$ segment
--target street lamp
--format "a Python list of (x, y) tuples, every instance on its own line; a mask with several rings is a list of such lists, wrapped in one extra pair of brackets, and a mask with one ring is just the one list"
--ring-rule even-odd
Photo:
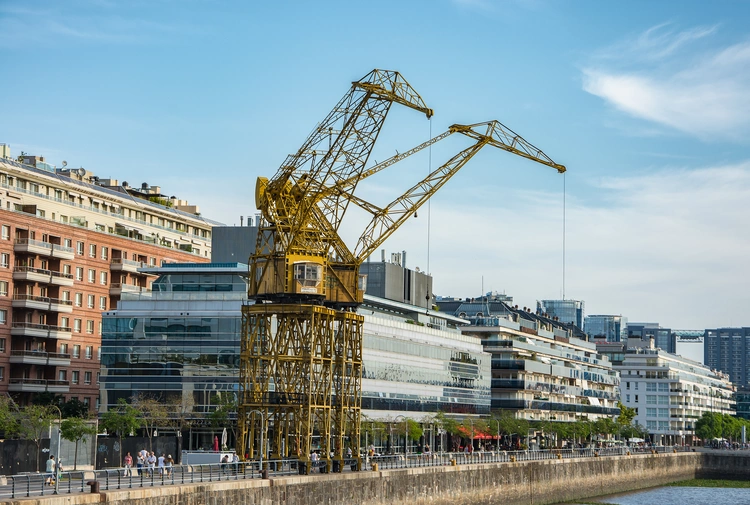
[(61, 411), (58, 406), (52, 405), (51, 407), (57, 410), (58, 414), (58, 425), (57, 442), (57, 446), (58, 458), (54, 470), (55, 483), (54, 488), (54, 492), (53, 494), (57, 495), (59, 488), (59, 478), (60, 476), (58, 470), (60, 466), (60, 458), (61, 436), (61, 426), (62, 416)]

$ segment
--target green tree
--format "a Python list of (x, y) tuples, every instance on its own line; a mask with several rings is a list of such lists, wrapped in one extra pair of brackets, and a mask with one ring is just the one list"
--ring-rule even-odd
[[(37, 447), (37, 455), (41, 450), (41, 442), (49, 433), (50, 427), (52, 420), (57, 419), (57, 412), (47, 406), (33, 405), (28, 405), (20, 410), (18, 417), (18, 432), (22, 438), (34, 441)], [(37, 458), (37, 473), (39, 470), (39, 458)]]
[(77, 417), (78, 418), (88, 418), (89, 414), (89, 410), (88, 406), (76, 398), (72, 398), (60, 406), (62, 416), (65, 418)]
[(117, 434), (121, 448), (122, 446), (122, 439), (123, 435), (128, 435), (136, 431), (140, 426), (140, 412), (133, 406), (127, 403), (126, 399), (120, 398), (116, 406), (109, 409), (102, 415), (101, 424), (108, 432)]
[(214, 429), (226, 428), (231, 431), (234, 440), (238, 440), (236, 430), (237, 424), (236, 419), (238, 406), (237, 401), (234, 395), (226, 394), (218, 395), (214, 395), (215, 402), (212, 401), (212, 405), (216, 405), (215, 410), (210, 413), (209, 417), (211, 425)]
[(19, 419), (17, 408), (11, 399), (7, 397), (0, 397), (0, 431), (4, 433), (5, 437), (15, 436), (19, 433)]
[(705, 441), (715, 438), (720, 438), (722, 434), (722, 420), (720, 414), (711, 412), (704, 412), (701, 418), (696, 421), (695, 428), (695, 432), (698, 437)]
[(54, 393), (48, 392), (42, 392), (35, 394), (32, 400), (32, 404), (36, 405), (45, 406), (51, 406), (53, 405), (58, 406), (63, 404), (64, 400), (63, 396)]
[(169, 413), (166, 405), (155, 398), (145, 395), (138, 395), (132, 399), (132, 404), (140, 412), (140, 426), (145, 429), (149, 442), (149, 450), (153, 451), (153, 440), (154, 432), (159, 428), (169, 426)]
[(72, 417), (62, 421), (61, 428), (61, 436), (66, 440), (75, 442), (74, 463), (74, 470), (77, 470), (77, 457), (79, 442), (86, 443), (86, 437), (96, 435), (96, 428), (80, 417)]

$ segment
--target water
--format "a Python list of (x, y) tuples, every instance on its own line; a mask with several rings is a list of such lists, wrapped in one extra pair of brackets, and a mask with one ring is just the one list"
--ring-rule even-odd
[(750, 488), (717, 488), (695, 487), (663, 487), (649, 490), (586, 500), (588, 502), (599, 502), (603, 504), (632, 505), (750, 505)]

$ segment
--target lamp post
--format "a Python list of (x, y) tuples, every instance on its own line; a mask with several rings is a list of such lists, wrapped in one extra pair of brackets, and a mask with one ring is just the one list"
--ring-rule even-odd
[(61, 434), (61, 425), (62, 417), (61, 410), (56, 406), (52, 405), (53, 408), (57, 410), (58, 414), (58, 425), (57, 442), (57, 446), (58, 458), (54, 470), (55, 481), (54, 490), (53, 494), (57, 495), (59, 490), (59, 478), (60, 476), (58, 470), (60, 463)]

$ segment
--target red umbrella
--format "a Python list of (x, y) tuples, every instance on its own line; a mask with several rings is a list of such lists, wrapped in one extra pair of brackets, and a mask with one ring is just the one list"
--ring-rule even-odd
[(219, 451), (219, 441), (218, 436), (215, 436), (214, 441), (214, 451), (217, 452)]

